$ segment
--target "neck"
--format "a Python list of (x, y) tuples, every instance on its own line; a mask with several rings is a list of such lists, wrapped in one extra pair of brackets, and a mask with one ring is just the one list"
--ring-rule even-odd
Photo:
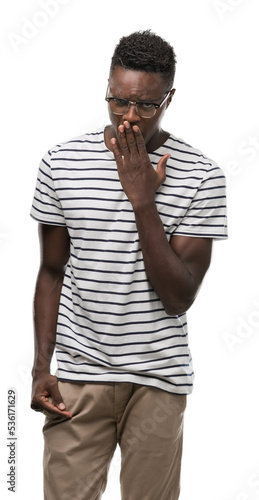
[(156, 150), (164, 144), (168, 138), (170, 134), (167, 132), (161, 129), (159, 130), (158, 130), (156, 134), (152, 136), (150, 140), (146, 142), (146, 148), (148, 153), (151, 153)]

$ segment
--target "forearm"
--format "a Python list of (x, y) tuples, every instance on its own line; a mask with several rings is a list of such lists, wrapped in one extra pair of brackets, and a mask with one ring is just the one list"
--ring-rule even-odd
[(152, 286), (161, 300), (168, 315), (176, 315), (185, 312), (191, 305), (197, 293), (197, 285), (192, 275), (186, 265), (173, 250), (166, 236), (162, 222), (156, 208), (155, 202), (140, 207), (134, 209), (136, 222), (147, 275)]
[(35, 351), (33, 368), (32, 373), (33, 377), (41, 375), (43, 373), (49, 373), (51, 360), (55, 346), (56, 338), (56, 329), (58, 312), (61, 289), (64, 275), (62, 274), (54, 274), (50, 272), (43, 267), (41, 267), (37, 280), (34, 301), (34, 341)]

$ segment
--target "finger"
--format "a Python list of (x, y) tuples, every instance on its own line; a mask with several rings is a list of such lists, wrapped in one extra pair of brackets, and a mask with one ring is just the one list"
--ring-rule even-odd
[(130, 153), (126, 136), (125, 128), (124, 125), (120, 125), (118, 128), (118, 132), (120, 148), (122, 153), (122, 157), (127, 159), (130, 157)]
[(125, 121), (123, 125), (124, 125), (125, 134), (127, 146), (129, 151), (131, 154), (135, 154), (137, 151), (137, 145), (135, 135), (129, 122)]
[(60, 409), (53, 404), (49, 402), (45, 402), (44, 405), (44, 410), (52, 414), (65, 416), (69, 418), (73, 417), (72, 416), (71, 412), (64, 410)]
[(144, 155), (143, 154), (147, 155), (147, 153), (145, 141), (140, 130), (138, 126), (133, 126), (133, 130), (135, 137), (136, 142), (138, 150), (140, 155)]
[(32, 409), (38, 412), (47, 412), (52, 414), (53, 415), (57, 415), (65, 417), (70, 418), (72, 417), (72, 413), (69, 411), (61, 410), (47, 400), (43, 401), (42, 399), (40, 406), (32, 403), (31, 406)]
[(165, 181), (166, 177), (166, 164), (170, 157), (170, 154), (167, 154), (162, 157), (158, 163), (156, 171), (159, 181), (160, 185)]
[(123, 162), (123, 157), (118, 147), (117, 142), (115, 138), (112, 138), (110, 141), (112, 151), (114, 155), (115, 160), (117, 164), (117, 165), (121, 165)]
[(42, 412), (43, 410), (44, 409), (40, 407), (32, 402), (31, 405), (31, 409), (32, 409), (37, 412)]
[[(41, 400), (43, 400), (47, 404), (58, 408), (58, 409), (62, 411), (66, 408), (58, 387), (58, 382), (56, 378), (56, 377), (52, 379), (52, 380), (48, 385), (49, 394), (47, 397), (45, 393), (41, 395)], [(49, 395), (50, 395), (51, 398), (53, 403), (52, 405), (49, 401)]]
[(32, 409), (37, 412), (42, 412), (46, 411), (54, 415), (60, 415), (68, 417), (66, 418), (71, 418), (72, 416), (71, 412), (63, 410), (51, 403), (49, 401), (47, 398), (42, 396), (39, 403), (32, 403), (31, 406)]

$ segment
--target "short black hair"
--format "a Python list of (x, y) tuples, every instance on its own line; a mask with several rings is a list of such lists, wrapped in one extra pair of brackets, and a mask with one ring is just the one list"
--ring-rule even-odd
[(128, 69), (143, 71), (154, 73), (160, 73), (168, 84), (172, 87), (175, 75), (176, 57), (173, 47), (167, 42), (159, 36), (149, 30), (135, 32), (127, 36), (122, 37), (116, 47), (111, 61), (110, 74), (111, 74), (116, 66), (121, 66)]

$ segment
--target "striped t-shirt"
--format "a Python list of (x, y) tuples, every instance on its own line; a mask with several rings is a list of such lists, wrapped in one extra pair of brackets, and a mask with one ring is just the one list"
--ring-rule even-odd
[[(176, 394), (188, 394), (192, 392), (194, 375), (189, 347), (186, 314), (168, 316), (164, 310), (162, 303), (147, 279), (133, 209), (122, 188), (113, 155), (107, 148), (104, 141), (104, 130), (99, 130), (94, 133), (84, 135), (52, 148), (41, 161), (31, 215), (41, 223), (67, 226), (71, 239), (70, 258), (67, 266), (61, 294), (56, 336), (57, 376), (59, 380), (83, 382), (128, 382), (151, 386)], [(221, 169), (198, 150), (171, 135), (162, 147), (149, 155), (155, 169), (163, 154), (170, 153), (171, 157), (167, 162), (165, 181), (157, 191), (155, 200), (168, 240), (175, 234), (195, 237), (226, 238), (226, 215), (225, 178)]]

